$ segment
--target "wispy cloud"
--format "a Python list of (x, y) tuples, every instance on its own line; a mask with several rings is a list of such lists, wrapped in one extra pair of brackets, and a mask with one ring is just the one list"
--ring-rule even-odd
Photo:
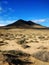
[(3, 13), (4, 11), (5, 14), (9, 14), (10, 12), (14, 12), (14, 9), (10, 8), (11, 7), (7, 8), (0, 7), (0, 12)]
[[(14, 12), (14, 9), (13, 8), (9, 6), (10, 7), (5, 7), (8, 5), (8, 1), (4, 1), (4, 0), (0, 2), (0, 14), (4, 13), (2, 12), (6, 13), (9, 12), (7, 13)], [(2, 4), (3, 4), (3, 5), (2, 6)], [(4, 7), (3, 8), (3, 6), (4, 6)]]
[(1, 14), (6, 11), (1, 5), (0, 8), (0, 14)]
[(0, 4), (0, 12), (1, 14), (4, 10), (2, 6), (2, 4), (7, 4), (9, 2), (7, 1), (1, 1)]
[(38, 23), (39, 22), (45, 22), (47, 20), (45, 19), (40, 19), (36, 20), (31, 20)]
[(3, 10), (3, 9), (0, 5), (0, 14)]
[(0, 24), (0, 26), (4, 26), (6, 24)]
[(8, 4), (8, 1), (3, 1), (4, 4)]
[(10, 24), (16, 21), (17, 20), (0, 20), (0, 26), (4, 26), (5, 25)]
[(11, 23), (15, 22), (17, 20), (6, 20), (6, 23), (10, 24)]

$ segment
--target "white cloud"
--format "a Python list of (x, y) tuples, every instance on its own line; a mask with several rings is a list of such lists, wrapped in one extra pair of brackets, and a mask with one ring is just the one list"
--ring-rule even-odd
[(10, 24), (11, 23), (15, 22), (17, 20), (6, 20), (6, 23)]
[(0, 24), (0, 26), (4, 26), (6, 24)]
[(0, 13), (8, 11), (6, 10), (8, 9), (4, 9), (2, 6), (2, 4), (8, 4), (8, 1), (1, 1), (0, 4), (1, 4), (0, 7)]
[(0, 26), (2, 26), (10, 24), (16, 21), (17, 20), (0, 20)]
[(4, 10), (1, 5), (0, 7), (0, 12), (1, 14)]
[(38, 22), (45, 22), (47, 20), (45, 19), (40, 19), (38, 20), (33, 20), (31, 21)]
[(2, 7), (0, 5), (0, 11), (2, 11)]

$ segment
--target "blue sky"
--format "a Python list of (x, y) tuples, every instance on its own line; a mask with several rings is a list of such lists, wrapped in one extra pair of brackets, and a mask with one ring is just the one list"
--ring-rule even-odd
[(49, 26), (49, 0), (0, 0), (0, 25), (4, 25), (7, 24), (12, 23), (19, 19), (27, 20), (31, 20), (35, 22), (45, 26)]

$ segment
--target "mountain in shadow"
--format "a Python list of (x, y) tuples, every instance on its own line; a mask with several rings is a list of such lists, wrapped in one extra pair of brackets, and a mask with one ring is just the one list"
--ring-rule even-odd
[(39, 24), (35, 23), (31, 21), (27, 21), (20, 19), (15, 22), (11, 24), (6, 25), (6, 27), (8, 27), (15, 28), (13, 27), (20, 28), (45, 28), (45, 27)]
[(49, 28), (46, 27), (36, 23), (31, 21), (27, 21), (20, 19), (16, 21), (16, 22), (9, 24), (3, 27), (6, 28), (22, 28), (31, 29), (29, 28), (34, 29), (46, 29), (44, 28), (48, 29), (49, 29)]

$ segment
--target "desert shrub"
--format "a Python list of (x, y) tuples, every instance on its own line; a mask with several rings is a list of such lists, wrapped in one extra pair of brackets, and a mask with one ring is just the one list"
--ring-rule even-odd
[(45, 38), (45, 36), (40, 36), (38, 37), (40, 40), (44, 40)]
[(14, 40), (15, 38), (13, 34), (7, 33), (4, 35), (4, 39), (9, 40)]
[[(11, 51), (4, 51), (1, 53), (5, 56), (4, 57), (8, 58), (8, 61), (11, 61), (12, 59), (16, 59), (15, 60), (20, 58), (20, 59), (24, 57), (25, 58), (27, 59), (25, 60), (29, 60), (27, 58), (31, 55), (26, 53), (25, 53), (19, 50), (18, 51), (14, 50), (9, 50)], [(28, 61), (26, 61), (26, 62), (27, 62)]]
[(17, 54), (16, 50), (10, 50), (8, 51), (3, 51), (3, 54), (9, 54), (16, 55)]
[(33, 39), (28, 42), (32, 43), (36, 43), (40, 42), (36, 39)]
[(22, 39), (19, 39), (17, 43), (19, 44), (23, 44), (27, 42), (26, 41), (25, 38), (20, 38)]
[(34, 43), (38, 43), (40, 41), (36, 40), (33, 40)]
[(34, 52), (33, 57), (34, 57), (40, 60), (45, 62), (49, 62), (49, 52), (47, 51), (39, 51), (35, 53)]
[(21, 51), (18, 51), (17, 55), (20, 56), (30, 56), (30, 54), (25, 53)]
[(22, 34), (16, 34), (15, 36), (16, 40), (17, 38), (21, 39), (19, 38), (24, 38), (24, 35)]
[(1, 53), (1, 49), (0, 51)]
[(34, 41), (37, 43), (40, 41), (36, 40)]
[(22, 45), (22, 46), (24, 49), (29, 48), (31, 47), (28, 45)]
[[(4, 57), (4, 61), (8, 62), (9, 65), (29, 65), (33, 63), (28, 59), (30, 55), (30, 54), (25, 53), (19, 50), (18, 51), (14, 50), (9, 50), (11, 51), (1, 51), (4, 53), (2, 53)], [(25, 59), (25, 60), (24, 61), (24, 59)]]
[(4, 41), (1, 37), (0, 39), (0, 43), (3, 43)]
[(19, 50), (18, 51), (14, 50), (9, 50), (11, 51), (3, 51), (3, 54), (9, 54), (17, 56), (30, 56), (30, 54), (25, 53)]
[(47, 49), (47, 47), (41, 46), (36, 49)]
[(0, 40), (0, 43), (4, 43), (3, 39), (1, 42)]
[(0, 32), (0, 37), (5, 35), (1, 33)]
[(25, 38), (25, 35), (23, 34), (20, 36), (23, 38)]
[(3, 56), (8, 57), (4, 60), (6, 61), (10, 64), (8, 65), (13, 65), (11, 64), (18, 65), (29, 65), (33, 63), (27, 59), (25, 60), (21, 60), (23, 59), (17, 58), (17, 57), (10, 54), (6, 54)]
[(35, 42), (32, 40), (30, 40), (30, 42)]
[(1, 46), (8, 44), (7, 42), (2, 42), (4, 43), (0, 43), (0, 47)]
[(4, 42), (5, 40), (1, 38), (0, 41), (0, 46), (8, 44), (7, 42)]

